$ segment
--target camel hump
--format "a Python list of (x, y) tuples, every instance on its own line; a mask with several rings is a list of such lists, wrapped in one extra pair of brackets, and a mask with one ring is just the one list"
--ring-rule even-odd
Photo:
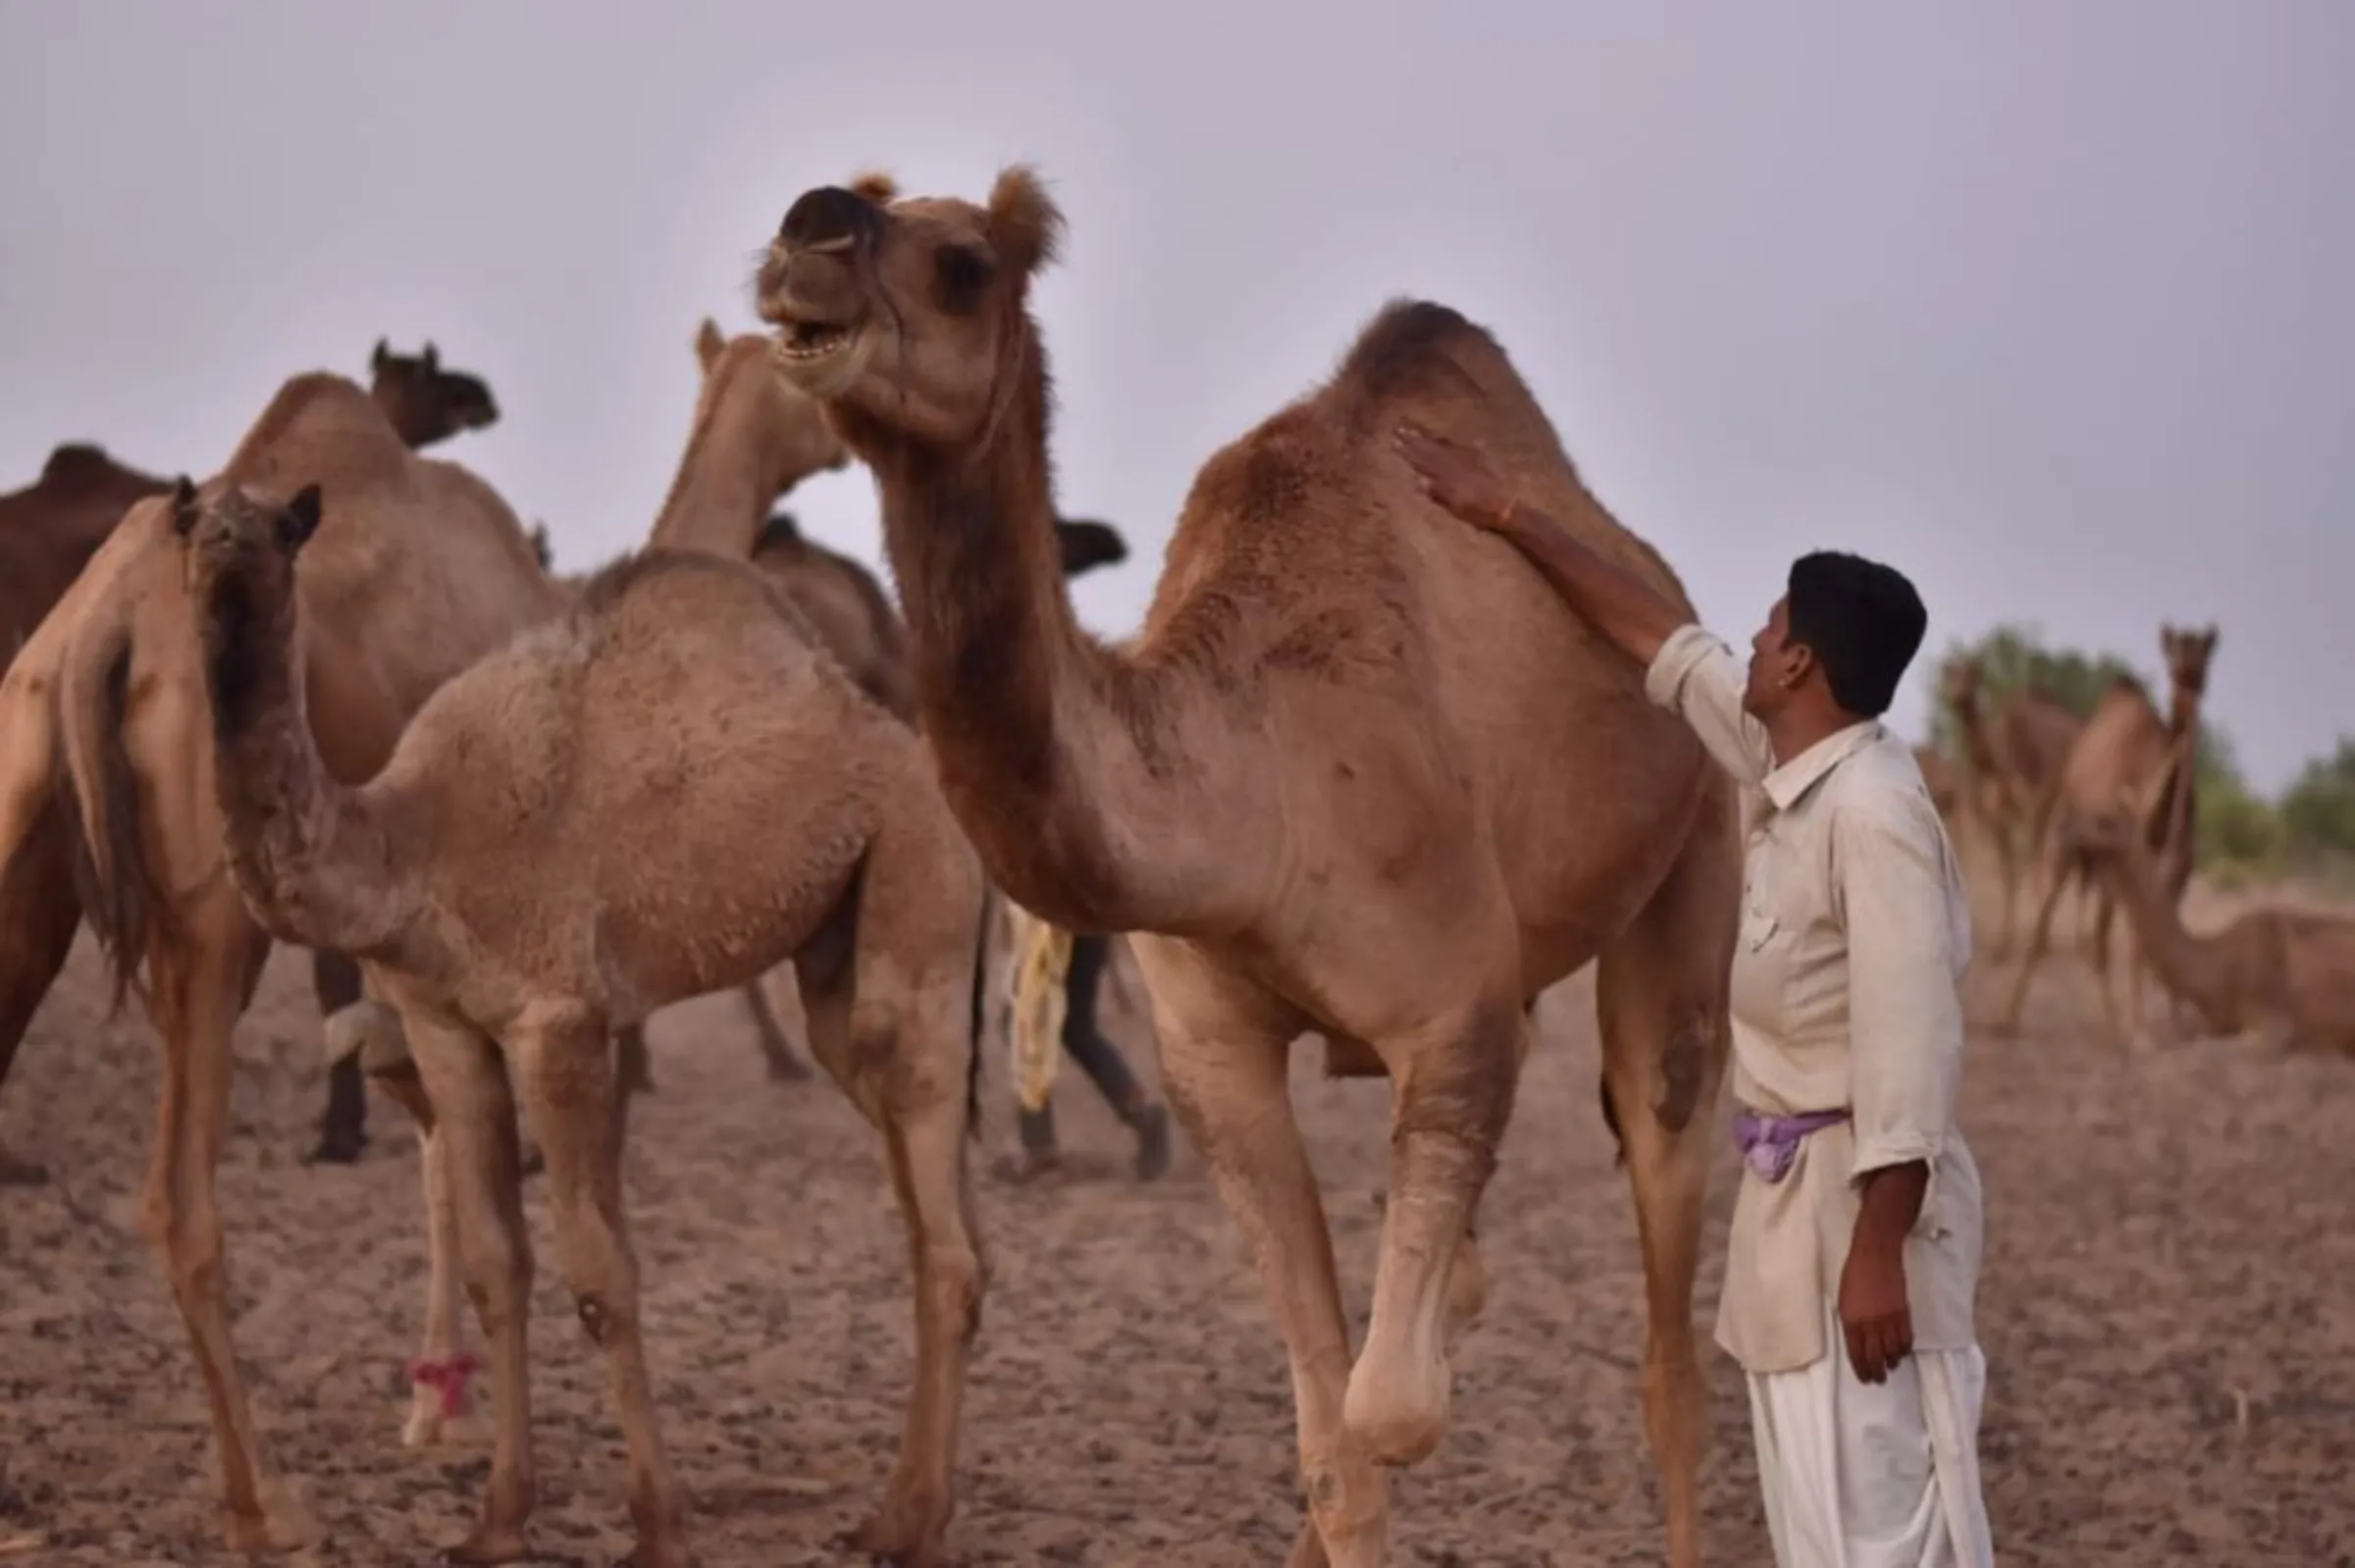
[(1331, 385), (1354, 416), (1370, 418), (1433, 400), (1489, 395), (1508, 389), (1527, 400), (1530, 394), (1495, 337), (1452, 308), (1427, 299), (1395, 298), (1386, 303), (1368, 323), (1343, 357)]
[(356, 481), (390, 478), (406, 467), (410, 452), (375, 398), (351, 379), (330, 372), (305, 372), (288, 379), (248, 429), (222, 472), (236, 483), (278, 479), (277, 469), (290, 465), (304, 469), (303, 478), (336, 478), (347, 489)]
[(93, 443), (70, 442), (55, 446), (44, 464), (40, 478), (42, 484), (73, 484), (93, 482), (114, 473), (116, 466), (103, 447)]

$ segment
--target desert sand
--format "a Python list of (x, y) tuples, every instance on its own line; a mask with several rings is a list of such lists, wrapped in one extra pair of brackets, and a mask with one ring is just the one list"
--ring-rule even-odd
[[(1979, 1314), (1992, 1379), (1982, 1447), (2000, 1560), (2018, 1568), (2154, 1564), (2319, 1568), (2355, 1559), (2355, 1062), (2270, 1057), (2253, 1043), (2208, 1042), (2118, 1058), (2098, 1045), (2096, 995), (2072, 949), (2045, 971), (2020, 1039), (1973, 1033), (1962, 1117), (1987, 1180), (1989, 1244)], [(1127, 1180), (1128, 1141), (1073, 1069), (1056, 1090), (1073, 1175), (1044, 1188), (1008, 1187), (988, 1168), (1013, 1139), (1007, 1063), (992, 1052), (976, 1169), (995, 1278), (973, 1371), (953, 1549), (965, 1565), (1280, 1564), (1298, 1521), (1285, 1364), (1235, 1232), (1190, 1147), (1154, 1187)], [(736, 999), (720, 995), (661, 1014), (651, 1028), (659, 1092), (636, 1110), (627, 1167), (657, 1392), (704, 1561), (716, 1567), (848, 1562), (835, 1542), (879, 1493), (900, 1419), (912, 1340), (904, 1244), (872, 1139), (828, 1084), (768, 1084)], [(0, 1094), (0, 1140), (53, 1168), (54, 1186), (0, 1193), (0, 1568), (232, 1564), (212, 1534), (216, 1481), (197, 1375), (157, 1263), (132, 1228), (158, 1066), (136, 1007), (111, 1022), (86, 934)], [(1551, 992), (1482, 1230), (1495, 1289), (1455, 1357), (1454, 1426), (1436, 1456), (1392, 1486), (1398, 1561), (1426, 1566), (1656, 1564), (1664, 1543), (1636, 1394), (1641, 1278), (1627, 1194), (1596, 1109), (1590, 975)], [(401, 1366), (417, 1344), (423, 1265), (414, 1143), (396, 1107), (374, 1103), (369, 1157), (351, 1169), (299, 1166), (324, 1091), (304, 955), (279, 951), (243, 1026), (222, 1187), (236, 1333), (267, 1441), (328, 1534), (293, 1562), (364, 1568), (424, 1562), (470, 1521), (488, 1464), (484, 1447), (403, 1450)], [(596, 1362), (556, 1281), (540, 1182), (527, 1189), (540, 1260), (533, 1335), (542, 1490), (534, 1541), (548, 1563), (607, 1563), (628, 1545), (619, 1450)], [(1320, 1079), (1313, 1043), (1296, 1052), (1294, 1078), (1361, 1330), (1380, 1218), (1385, 1089)], [(1705, 1545), (1712, 1564), (1767, 1561), (1738, 1371), (1711, 1348)], [(1713, 1313), (1737, 1164), (1727, 1148), (1715, 1173), (1701, 1310)], [(1133, 1012), (1108, 1007), (1116, 1037), (1149, 1071), (1149, 1035)], [(1982, 960), (1970, 979), (1974, 1014), (1992, 1014), (2006, 968)]]

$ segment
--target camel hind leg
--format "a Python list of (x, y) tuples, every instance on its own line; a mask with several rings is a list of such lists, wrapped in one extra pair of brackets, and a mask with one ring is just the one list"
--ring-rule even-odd
[(1606, 1095), (1624, 1154), (1634, 1200), (1646, 1281), (1647, 1329), (1642, 1389), (1648, 1438), (1660, 1476), (1671, 1568), (1698, 1563), (1698, 1474), (1706, 1437), (1706, 1405), (1693, 1323), (1693, 1300), (1704, 1214), (1710, 1139), (1729, 1045), (1726, 990), (1740, 871), (1733, 843), (1690, 845), (1648, 905), (1599, 958), (1596, 991)]
[[(26, 1026), (66, 963), (80, 923), (81, 908), (74, 875), (73, 841), (68, 824), (53, 805), (46, 808), (0, 876), (0, 1086), (4, 1086)], [(0, 1186), (40, 1184), (49, 1178), (45, 1168), (0, 1149)]]
[(795, 1051), (768, 998), (763, 978), (757, 978), (740, 989), (755, 1027), (757, 1040), (770, 1080), (778, 1082), (800, 1082), (811, 1078), (811, 1070)]
[(832, 915), (794, 957), (811, 1051), (879, 1134), (907, 1237), (915, 1307), (915, 1364), (899, 1451), (877, 1510), (842, 1544), (905, 1568), (932, 1568), (945, 1560), (946, 1532), (955, 1512), (955, 1467), (969, 1366), (988, 1284), (968, 1165), (968, 1096), (980, 1046), (972, 1014), (985, 909), (978, 867), (952, 835), (928, 833), (913, 818), (877, 837)]

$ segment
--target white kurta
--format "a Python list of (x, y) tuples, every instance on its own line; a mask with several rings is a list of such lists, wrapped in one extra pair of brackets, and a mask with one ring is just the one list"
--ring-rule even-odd
[[(1963, 1038), (1957, 983), (1969, 956), (1968, 915), (1952, 850), (1910, 749), (1875, 721), (1857, 724), (1777, 766), (1761, 727), (1741, 708), (1744, 670), (1730, 649), (1696, 625), (1670, 637), (1647, 675), (1650, 698), (1684, 716), (1713, 756), (1751, 791), (1742, 929), (1733, 977), (1733, 1092), (1748, 1109), (1775, 1118), (1838, 1110), (1849, 1119), (1806, 1136), (1779, 1180), (1744, 1167), (1716, 1337), (1748, 1373), (1761, 1485), (1779, 1568), (1985, 1568), (1993, 1562), (1975, 1454), (1986, 1369), (1971, 1321), (1981, 1243), (1979, 1174), (1954, 1118)], [(1834, 1306), (1865, 1176), (1915, 1160), (1927, 1163), (1930, 1186), (1903, 1252), (1915, 1349), (1879, 1386), (1862, 1385), (1850, 1363)]]

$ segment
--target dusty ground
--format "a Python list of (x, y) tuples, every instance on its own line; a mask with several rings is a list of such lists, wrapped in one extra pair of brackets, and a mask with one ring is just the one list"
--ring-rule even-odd
[[(2325, 1566), (2355, 1562), (2354, 1063), (2270, 1059), (2228, 1042), (2115, 1060), (2092, 1042), (2093, 995), (2072, 956), (2051, 970), (2022, 1040), (1974, 1037), (1964, 1117), (1988, 1181), (1990, 1240), (1980, 1318), (1994, 1376), (1983, 1445), (1999, 1550), (2007, 1564)], [(1129, 1145), (1080, 1081), (1062, 1083), (1066, 1146), (1114, 1166), (1099, 1178), (1027, 1193), (983, 1180), (984, 1217), (999, 1270), (974, 1373), (955, 1544), (965, 1564), (1274, 1564), (1295, 1528), (1288, 1385), (1277, 1342), (1227, 1218), (1188, 1149), (1165, 1184), (1138, 1190), (1119, 1174)], [(902, 1235), (865, 1130), (829, 1089), (766, 1084), (737, 1004), (723, 996), (666, 1014), (654, 1028), (660, 1094), (638, 1111), (629, 1184), (652, 1283), (647, 1309), (662, 1413), (709, 1565), (826, 1563), (880, 1486), (895, 1439), (910, 1354)], [(102, 1022), (87, 942), (34, 1025), (0, 1106), (0, 1138), (61, 1171), (56, 1187), (0, 1194), (0, 1567), (227, 1563), (210, 1537), (215, 1481), (200, 1390), (159, 1271), (128, 1228), (157, 1076), (143, 1022)], [(1455, 1428), (1438, 1454), (1393, 1489), (1400, 1562), (1468, 1565), (1657, 1563), (1662, 1542), (1635, 1396), (1640, 1277), (1626, 1195), (1596, 1115), (1589, 987), (1583, 976), (1554, 994), (1484, 1225), (1497, 1291), (1456, 1359)], [(398, 1447), (397, 1369), (415, 1342), (422, 1267), (413, 1149), (395, 1108), (376, 1107), (372, 1157), (353, 1170), (297, 1166), (318, 1104), (317, 1024), (298, 954), (279, 954), (244, 1030), (223, 1183), (239, 1343), (275, 1451), (332, 1532), (310, 1560), (355, 1568), (422, 1562), (470, 1519), (485, 1463), (480, 1450), (419, 1454)], [(544, 1261), (534, 1338), (544, 1498), (535, 1540), (551, 1561), (602, 1563), (626, 1546), (618, 1448), (596, 1366)], [(1297, 1077), (1353, 1297), (1363, 1302), (1376, 1238), (1382, 1090)], [(1737, 1374), (1712, 1351), (1706, 1541), (1712, 1564), (1766, 1561)], [(1712, 1310), (1734, 1164), (1720, 1160), (1701, 1308)], [(1004, 1063), (990, 1064), (991, 1151), (1010, 1138)], [(1974, 1009), (1992, 1012), (2001, 967), (1974, 975)]]

